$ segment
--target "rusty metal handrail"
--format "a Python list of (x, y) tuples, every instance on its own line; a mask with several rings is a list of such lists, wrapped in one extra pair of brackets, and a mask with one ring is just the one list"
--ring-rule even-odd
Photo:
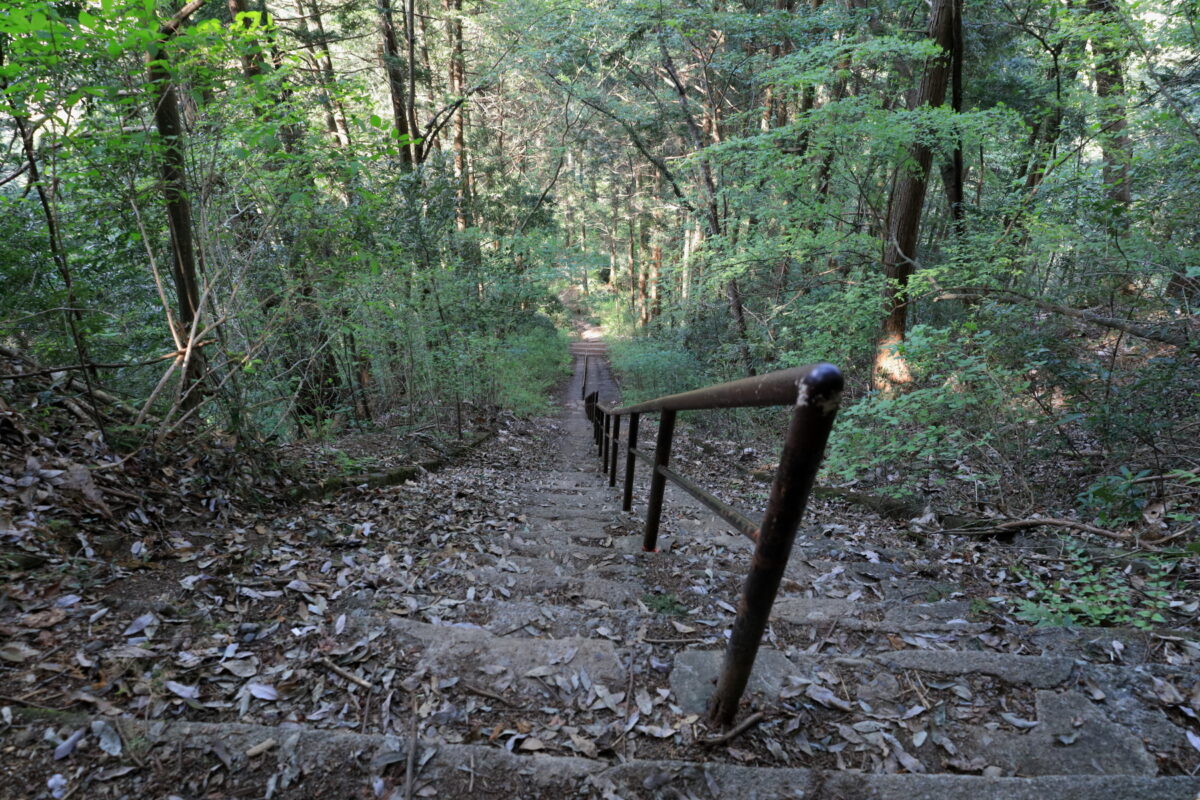
[[(786, 568), (798, 525), (804, 511), (840, 402), (844, 379), (836, 366), (826, 363), (779, 371), (616, 408), (600, 404), (598, 391), (587, 393), (585, 361), (584, 411), (593, 425), (593, 437), (611, 486), (615, 486), (622, 416), (628, 416), (622, 510), (631, 511), (635, 461), (640, 458), (653, 466), (643, 538), (643, 550), (655, 553), (666, 481), (672, 481), (756, 543), (750, 571), (745, 581), (718, 685), (709, 707), (710, 720), (727, 727), (732, 724), (751, 673), (768, 617)], [(793, 411), (766, 510), (758, 526), (752, 519), (668, 466), (677, 411), (793, 405)], [(651, 454), (637, 448), (641, 413), (661, 413), (656, 446)]]
[(659, 411), (711, 410), (725, 408), (762, 407), (789, 405), (796, 401), (799, 383), (815, 370), (822, 368), (837, 368), (827, 364), (817, 364), (782, 370), (690, 391), (661, 397), (641, 403), (612, 409), (609, 413), (622, 415), (626, 414)]

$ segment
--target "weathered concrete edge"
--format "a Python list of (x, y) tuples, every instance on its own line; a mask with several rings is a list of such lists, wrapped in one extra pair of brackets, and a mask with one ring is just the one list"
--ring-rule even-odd
[[(637, 759), (618, 765), (575, 757), (539, 754), (519, 755), (487, 745), (449, 745), (423, 741), (422, 748), (437, 748), (422, 774), (461, 769), (463, 764), (472, 763), (477, 774), (521, 774), (546, 785), (574, 782), (581, 788), (622, 788), (631, 797), (656, 797), (660, 786), (678, 790), (690, 784), (700, 789), (714, 785), (731, 796), (788, 797), (852, 797), (879, 800), (1069, 800), (1135, 800), (1196, 800), (1200, 795), (1200, 777), (1159, 777), (1118, 775), (989, 778), (970, 775), (871, 774), (782, 767), (750, 767), (731, 764)], [(409, 745), (406, 737), (284, 725), (272, 727), (242, 723), (215, 723), (104, 718), (121, 729), (127, 741), (137, 736), (155, 744), (185, 742), (200, 746), (206, 741), (217, 741), (239, 757), (246, 748), (273, 739), (281, 746), (313, 751), (327, 745), (351, 748), (366, 753), (406, 753)], [(82, 724), (96, 717), (64, 712), (55, 721)], [(21, 713), (17, 717), (45, 720), (47, 715)]]
[(316, 483), (299, 485), (287, 491), (286, 496), (291, 501), (314, 499), (348, 488), (365, 484), (373, 489), (398, 484), (418, 476), (423, 472), (434, 472), (452, 464), (458, 458), (496, 436), (496, 430), (490, 430), (482, 433), (473, 439), (453, 449), (443, 457), (401, 466), (381, 472), (366, 473), (348, 476), (335, 476)]

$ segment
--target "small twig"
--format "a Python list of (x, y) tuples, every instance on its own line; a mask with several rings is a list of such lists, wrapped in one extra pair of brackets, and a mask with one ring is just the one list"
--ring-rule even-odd
[(672, 639), (644, 638), (640, 641), (653, 644), (682, 644), (703, 643), (709, 640), (705, 638), (694, 638)]
[(362, 678), (332, 662), (328, 657), (322, 657), (319, 662), (331, 671), (349, 681), (365, 689), (369, 690), (373, 688), (371, 684)]
[(717, 737), (711, 737), (700, 740), (700, 744), (707, 746), (717, 746), (725, 744), (731, 741), (757, 725), (765, 719), (767, 715), (763, 710), (752, 714), (741, 723), (729, 731)]
[(4, 695), (0, 695), (0, 702), (6, 703), (10, 702), (19, 704), (28, 707), (49, 711), (57, 711), (62, 710), (39, 704), (22, 698)]
[(1143, 539), (1141, 543), (1144, 545), (1155, 546), (1160, 546), (1191, 533), (1195, 532), (1196, 526), (1193, 525), (1181, 531), (1155, 539)]
[(498, 694), (488, 690), (460, 680), (460, 685), (469, 692), (497, 701), (511, 708), (516, 706), (511, 702)]

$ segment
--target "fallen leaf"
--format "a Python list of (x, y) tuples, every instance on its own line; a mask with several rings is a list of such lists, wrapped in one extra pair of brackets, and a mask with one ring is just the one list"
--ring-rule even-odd
[(200, 690), (198, 686), (191, 686), (172, 681), (168, 681), (163, 685), (174, 694), (182, 698), (195, 700), (200, 698)]
[(279, 698), (278, 692), (273, 686), (265, 684), (251, 682), (246, 684), (245, 689), (256, 698), (268, 701), (273, 701)]
[(811, 699), (824, 706), (838, 709), (844, 711), (849, 711), (853, 708), (850, 703), (840, 698), (827, 688), (814, 684), (810, 684), (807, 688), (805, 693)]
[(1039, 722), (1020, 718), (1013, 714), (1008, 712), (1000, 712), (999, 716), (1004, 720), (1015, 727), (1022, 729), (1031, 729), (1037, 726)]
[(57, 624), (66, 618), (67, 614), (60, 608), (54, 608), (26, 615), (21, 620), (21, 624), (27, 627), (43, 629), (51, 627)]
[(54, 760), (61, 760), (72, 754), (85, 734), (87, 730), (82, 728), (72, 733), (67, 739), (62, 742), (55, 748), (53, 756)]
[(112, 756), (119, 756), (122, 751), (122, 741), (118, 733), (110, 724), (103, 720), (96, 720), (91, 723), (91, 733), (98, 738), (100, 750)]
[(35, 658), (41, 655), (39, 651), (21, 642), (11, 642), (0, 647), (0, 659), (13, 663), (23, 663), (28, 660)]

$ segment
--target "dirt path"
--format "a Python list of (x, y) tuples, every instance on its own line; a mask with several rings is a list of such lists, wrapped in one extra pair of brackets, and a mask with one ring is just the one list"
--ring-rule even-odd
[[(617, 396), (599, 341), (575, 344), (575, 377), (565, 389), (562, 416), (504, 430), (463, 464), (397, 487), (356, 489), (248, 523), (211, 544), (197, 538), (177, 562), (112, 587), (83, 590), (63, 611), (81, 635), (54, 655), (61, 673), (52, 684), (22, 664), (6, 668), (0, 797), (713, 797), (897, 798), (1196, 800), (1200, 780), (1186, 774), (1196, 769), (1195, 673), (1129, 632), (1052, 633), (980, 619), (970, 600), (946, 589), (939, 565), (915, 549), (853, 547), (813, 526), (799, 540), (741, 716), (763, 711), (761, 724), (724, 744), (709, 745), (702, 718), (751, 548), (683, 494), (669, 489), (660, 553), (640, 552), (640, 507), (626, 515), (598, 469), (581, 400), (584, 355), (605, 401)], [(704, 463), (681, 463), (703, 477)]]

